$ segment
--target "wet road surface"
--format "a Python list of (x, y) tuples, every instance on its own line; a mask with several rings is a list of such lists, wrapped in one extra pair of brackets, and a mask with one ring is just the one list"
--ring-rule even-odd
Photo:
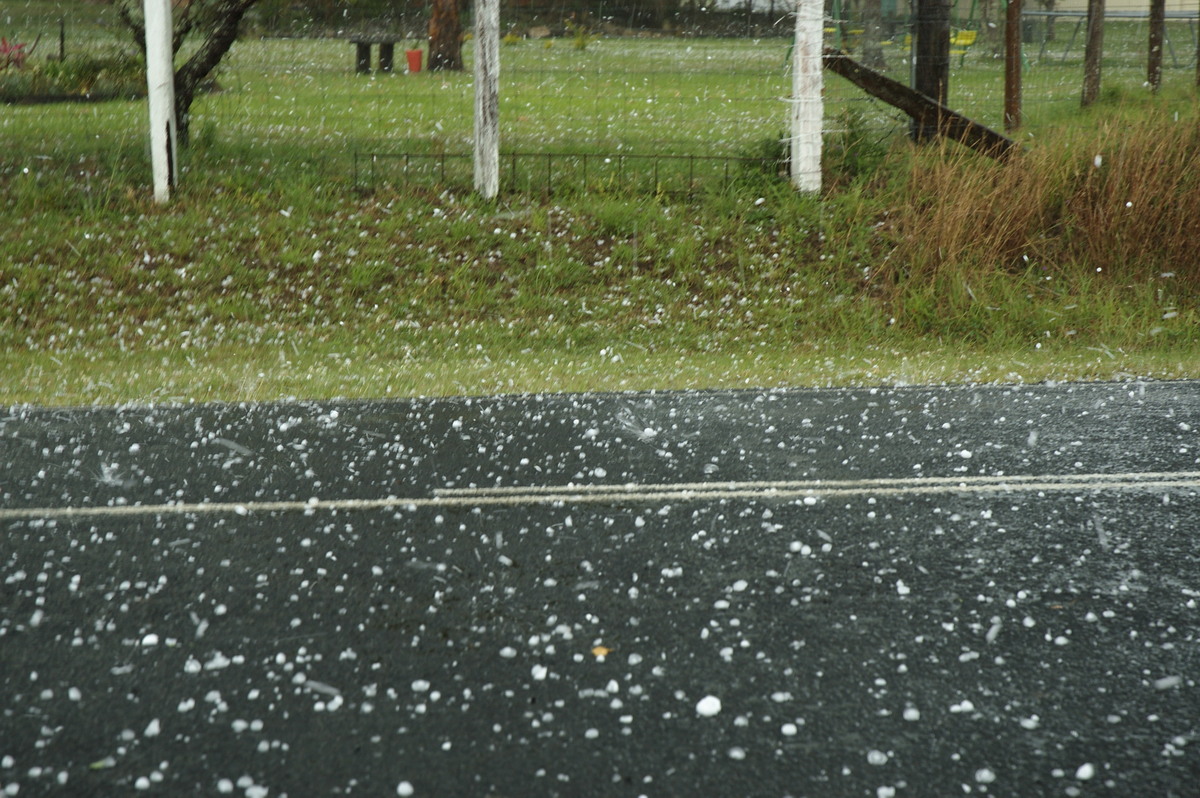
[(1200, 765), (1200, 439), (1200, 386), (1190, 382), (1083, 385), (500, 397), (375, 403), (296, 403), (78, 410), (11, 408), (0, 414), (0, 795), (182, 795), (669, 796), (1196, 795)]

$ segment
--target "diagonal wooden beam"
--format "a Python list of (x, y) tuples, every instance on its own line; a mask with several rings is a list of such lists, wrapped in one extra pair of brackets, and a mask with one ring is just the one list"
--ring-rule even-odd
[(905, 112), (921, 127), (933, 126), (943, 135), (989, 157), (1003, 161), (1020, 150), (1015, 141), (958, 113), (929, 97), (860, 64), (839, 51), (827, 48), (823, 54), (823, 61), (826, 68), (850, 81), (868, 93)]

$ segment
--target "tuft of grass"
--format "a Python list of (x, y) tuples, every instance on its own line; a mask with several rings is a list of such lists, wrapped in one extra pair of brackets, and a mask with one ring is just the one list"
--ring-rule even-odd
[(889, 130), (873, 123), (860, 108), (848, 107), (837, 112), (834, 117), (832, 130), (825, 138), (822, 155), (826, 183), (836, 185), (869, 177), (880, 169), (888, 152), (891, 135)]
[(565, 24), (572, 41), (572, 46), (575, 50), (582, 51), (586, 50), (595, 37), (591, 32), (588, 26), (574, 19), (568, 19)]

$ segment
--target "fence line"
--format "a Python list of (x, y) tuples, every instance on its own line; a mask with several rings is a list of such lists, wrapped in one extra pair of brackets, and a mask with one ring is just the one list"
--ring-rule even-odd
[[(792, 76), (789, 70), (790, 3), (776, 3), (777, 15), (728, 12), (697, 27), (631, 28), (629, 15), (617, 20), (597, 13), (580, 36), (559, 25), (568, 6), (514, 7), (506, 0), (502, 20), (500, 120), (504, 191), (606, 190), (623, 186), (641, 191), (692, 192), (705, 180), (723, 188), (747, 170), (773, 172), (784, 155)], [(351, 31), (370, 21), (352, 17), (360, 0), (331, 38), (273, 39), (265, 7), (219, 68), (215, 90), (198, 98), (192, 119), (199, 138), (253, 162), (295, 162), (334, 179), (345, 177), (353, 159), (354, 186), (367, 189), (395, 180), (455, 186), (472, 181), (465, 156), (471, 149), (471, 76), (476, 42), (464, 42), (465, 73), (356, 73)], [(30, 97), (57, 76), (58, 100), (111, 96), (103, 82), (115, 73), (108, 60), (79, 58), (118, 47), (133, 52), (132, 37), (114, 20), (110, 5), (16, 1), (0, 17), (8, 40), (44, 41), (26, 70), (0, 71), (0, 97)], [(1024, 14), (1023, 122), (1032, 135), (1043, 125), (1096, 125), (1095, 117), (1076, 116), (1082, 79), (1083, 44), (1071, 41), (1078, 11), (1028, 9)], [(952, 23), (956, 32), (975, 32), (953, 43), (947, 105), (981, 124), (998, 129), (1003, 125), (1003, 18), (993, 27), (960, 0)], [(39, 155), (74, 151), (111, 152), (114, 136), (142, 135), (145, 109), (117, 102), (83, 116), (48, 106), (5, 108), (17, 124), (47, 130)], [(873, 148), (905, 133), (908, 119), (835, 75), (826, 74), (822, 128), (827, 152), (863, 140)], [(909, 81), (911, 20), (903, 15), (885, 16), (878, 42), (870, 43), (864, 16), (841, 3), (824, 16), (824, 45), (847, 49), (855, 60), (868, 61), (867, 47), (878, 43), (881, 72), (901, 82)], [(1106, 25), (1102, 95), (1131, 96), (1144, 89), (1147, 56), (1146, 15), (1111, 0)], [(1166, 16), (1163, 89), (1192, 85), (1198, 14), (1171, 7)], [(413, 46), (420, 48), (424, 22), (412, 4), (395, 3), (408, 9)], [(51, 44), (65, 15), (65, 64)], [(766, 0), (738, 1), (742, 9), (766, 7)]]
[[(725, 188), (749, 172), (780, 174), (783, 162), (769, 158), (652, 154), (646, 155), (555, 152), (507, 152), (500, 155), (501, 191), (539, 190), (546, 194), (576, 191), (605, 191), (638, 188), (664, 194), (687, 195), (702, 189)], [(357, 152), (353, 153), (352, 185), (358, 190), (372, 191), (391, 182), (387, 179), (398, 170), (401, 184), (410, 184), (414, 177), (428, 185), (430, 177), (438, 187), (470, 189), (471, 185), (471, 155), (466, 153)], [(387, 165), (395, 165), (395, 170), (387, 170)]]

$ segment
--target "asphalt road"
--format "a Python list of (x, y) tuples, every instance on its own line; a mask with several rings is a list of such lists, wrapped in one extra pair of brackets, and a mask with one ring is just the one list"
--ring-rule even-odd
[(1200, 795), (1200, 384), (1130, 384), (612, 395), (60, 410), (9, 407), (0, 418), (0, 795), (475, 796), (691, 796)]

